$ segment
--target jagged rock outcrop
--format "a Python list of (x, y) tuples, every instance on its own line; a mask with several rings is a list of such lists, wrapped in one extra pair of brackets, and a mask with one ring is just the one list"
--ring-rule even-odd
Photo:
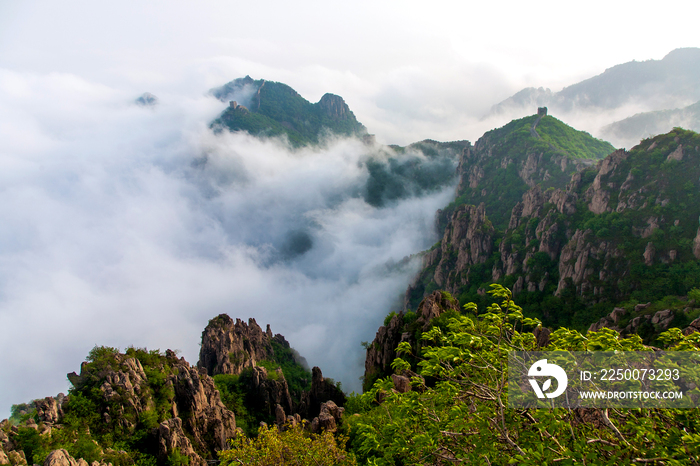
[(409, 378), (403, 375), (391, 374), (391, 377), (394, 385), (394, 389), (400, 393), (405, 393), (411, 390), (411, 382)]
[(187, 458), (190, 466), (206, 466), (207, 462), (195, 451), (190, 441), (182, 428), (182, 420), (177, 417), (162, 422), (159, 426), (157, 431), (158, 441), (158, 456), (161, 461), (166, 463), (169, 456), (175, 452)]
[(620, 308), (616, 307), (609, 315), (602, 317), (599, 321), (594, 323), (590, 325), (588, 331), (598, 331), (603, 328), (609, 328), (619, 332), (622, 330), (618, 325), (622, 317), (626, 315), (626, 311), (624, 308)]
[(432, 320), (448, 310), (459, 312), (459, 304), (454, 298), (439, 291), (435, 291), (424, 299), (421, 303), (417, 311), (417, 318), (416, 323), (420, 324), (423, 331), (427, 331)]
[(477, 207), (469, 205), (464, 205), (455, 210), (449, 221), (439, 248), (434, 249), (424, 256), (424, 269), (434, 268), (435, 272), (432, 278), (442, 288), (451, 292), (468, 283), (467, 279), (471, 266), (485, 262), (492, 252), (495, 229), (491, 223), (486, 217), (484, 203)]
[(683, 334), (686, 335), (686, 336), (696, 332), (700, 332), (700, 317), (691, 322), (687, 328), (683, 329)]
[(47, 397), (43, 399), (38, 399), (34, 401), (35, 407), (37, 411), (37, 415), (40, 421), (40, 422), (53, 424), (60, 422), (63, 416), (63, 403), (68, 400), (62, 392), (56, 398), (52, 397)]
[[(100, 413), (107, 424), (114, 422), (122, 428), (129, 430), (134, 430), (139, 415), (145, 411), (154, 407), (154, 401), (148, 388), (147, 377), (139, 360), (133, 357), (118, 353), (110, 356), (109, 363), (100, 369), (96, 370), (86, 362), (82, 363), (80, 376), (73, 372), (66, 376), (75, 387), (81, 387), (90, 381), (99, 380), (100, 384), (99, 389), (102, 393), (105, 400), (119, 406), (119, 412), (108, 412)], [(134, 416), (125, 416), (126, 411)]]
[(599, 162), (596, 176), (592, 184), (586, 192), (585, 195), (589, 202), (588, 207), (591, 212), (598, 214), (608, 211), (608, 203), (610, 199), (611, 190), (620, 187), (608, 180), (619, 173), (621, 162), (629, 158), (629, 153), (623, 149), (614, 152)]
[[(251, 402), (257, 412), (261, 412), (271, 419), (275, 417), (275, 407), (278, 403), (288, 413), (293, 413), (295, 404), (290, 393), (288, 384), (281, 370), (277, 369), (274, 373), (269, 373), (267, 369), (258, 365), (263, 361), (271, 362), (276, 361), (274, 345), (279, 348), (290, 349), (290, 345), (281, 334), (273, 335), (269, 325), (264, 332), (252, 317), (247, 324), (239, 319), (234, 320), (224, 313), (210, 320), (202, 335), (202, 341), (198, 366), (212, 376), (218, 374), (227, 374), (240, 375), (247, 388)], [(303, 366), (306, 361), (300, 361)]]
[(270, 374), (264, 367), (256, 366), (249, 372), (244, 373), (241, 377), (241, 381), (245, 384), (249, 397), (250, 407), (257, 412), (261, 412), (270, 418), (274, 418), (276, 405), (281, 405), (286, 412), (293, 412), (293, 404), (287, 383), (280, 368)]
[(313, 419), (311, 423), (311, 432), (317, 434), (325, 431), (332, 432), (336, 431), (342, 417), (344, 410), (344, 408), (337, 406), (333, 401), (329, 401), (321, 404), (318, 416)]
[(387, 372), (391, 363), (396, 357), (395, 349), (404, 337), (408, 339), (408, 334), (404, 334), (403, 314), (400, 313), (393, 316), (390, 320), (387, 326), (380, 326), (374, 339), (367, 349), (366, 354), (364, 379), (366, 385), (372, 382), (379, 376)]
[[(623, 327), (622, 321), (627, 315), (627, 311), (623, 308), (616, 307), (607, 315), (590, 325), (588, 331), (598, 331), (605, 327), (619, 332), (623, 335), (636, 334), (642, 324), (648, 322), (652, 325), (659, 331), (664, 331), (669, 329), (676, 315), (674, 311), (670, 309), (666, 309), (658, 311), (653, 314), (641, 314), (628, 320), (627, 325)], [(695, 327), (700, 328), (700, 319), (696, 319), (683, 331), (686, 335), (695, 331)], [(649, 304), (639, 304), (635, 306), (633, 315), (642, 312), (649, 307)]]
[[(160, 356), (151, 371), (159, 371), (164, 377), (162, 395), (167, 396), (165, 400), (170, 406), (169, 411), (177, 421), (176, 425), (167, 420), (166, 427), (174, 430), (179, 439), (164, 441), (163, 445), (175, 445), (184, 448), (184, 441), (193, 442), (190, 446), (205, 458), (215, 458), (217, 450), (225, 449), (227, 440), (235, 435), (236, 426), (234, 413), (227, 409), (222, 402), (213, 380), (204, 370), (191, 365), (183, 358), (178, 358), (174, 351), (167, 350), (164, 356)], [(99, 365), (82, 363), (80, 376), (73, 373), (68, 376), (79, 391), (85, 385), (98, 387), (104, 400), (109, 402), (105, 411), (99, 413), (105, 423), (132, 432), (144, 411), (155, 409), (155, 395), (151, 382), (139, 359), (119, 352), (102, 357)], [(44, 399), (42, 403), (44, 416), (55, 417), (52, 399)], [(119, 407), (110, 411), (110, 405)], [(173, 451), (166, 451), (166, 456)]]
[[(366, 355), (364, 380), (366, 385), (373, 382), (377, 377), (392, 373), (391, 364), (397, 356), (395, 350), (399, 343), (406, 341), (416, 348), (417, 343), (416, 336), (404, 325), (404, 312), (392, 316), (387, 326), (380, 326), (372, 343), (368, 346)], [(423, 299), (416, 312), (417, 316), (415, 323), (416, 330), (425, 331), (429, 329), (430, 321), (448, 310), (459, 312), (458, 302), (453, 298), (440, 291), (436, 291)]]
[(334, 384), (329, 380), (325, 379), (319, 367), (312, 367), (312, 380), (311, 389), (307, 392), (303, 392), (298, 408), (298, 412), (304, 419), (312, 419), (318, 416), (321, 409), (322, 403), (330, 401), (342, 407), (347, 400), (345, 394)]
[(667, 330), (669, 327), (675, 316), (672, 310), (667, 309), (656, 312), (652, 317), (651, 323), (658, 325), (661, 330)]
[(173, 412), (184, 418), (184, 428), (190, 435), (200, 451), (209, 451), (212, 457), (215, 457), (215, 451), (226, 448), (226, 441), (235, 435), (236, 425), (234, 413), (227, 409), (222, 402), (213, 380), (203, 369), (190, 366), (182, 357), (177, 361), (175, 353), (168, 351), (167, 356), (173, 363), (173, 367), (177, 369), (177, 373), (170, 376), (165, 383), (172, 384), (175, 394)]
[(613, 268), (613, 262), (624, 254), (610, 241), (601, 241), (595, 238), (591, 230), (577, 230), (562, 250), (559, 260), (559, 283), (555, 294), (560, 294), (567, 286), (569, 279), (576, 288), (577, 293), (582, 294), (590, 291), (595, 295), (602, 293), (601, 285), (597, 285), (604, 277), (605, 271)]
[[(225, 314), (221, 314), (210, 320), (202, 334), (202, 341), (198, 366), (204, 368), (210, 376), (218, 374), (240, 374), (243, 369), (256, 366), (259, 361), (265, 360), (272, 361), (274, 357), (274, 352), (271, 341), (274, 338), (268, 324), (265, 333), (253, 318), (249, 319), (247, 324), (239, 319), (234, 320)], [(276, 335), (278, 339), (285, 340), (281, 335)]]

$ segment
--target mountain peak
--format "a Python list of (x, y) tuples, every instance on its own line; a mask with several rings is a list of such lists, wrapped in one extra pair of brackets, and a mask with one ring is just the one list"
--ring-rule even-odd
[[(213, 127), (226, 128), (232, 131), (245, 131), (254, 136), (286, 136), (292, 145), (297, 147), (319, 142), (319, 137), (324, 131), (343, 136), (362, 136), (367, 133), (366, 129), (355, 117), (341, 96), (328, 93), (321, 98), (318, 103), (312, 104), (288, 85), (273, 81), (255, 80), (248, 76), (231, 81), (221, 87), (210, 90), (210, 94), (223, 102), (232, 102), (219, 118), (212, 123)], [(238, 110), (241, 106), (246, 108), (248, 112)]]
[(349, 108), (342, 97), (329, 93), (325, 93), (317, 104), (322, 113), (323, 114), (335, 120), (343, 120), (348, 119), (351, 113)]
[(692, 61), (696, 62), (700, 61), (700, 48), (694, 47), (688, 47), (684, 48), (678, 48), (673, 50), (666, 55), (661, 61), (668, 62), (675, 62)]

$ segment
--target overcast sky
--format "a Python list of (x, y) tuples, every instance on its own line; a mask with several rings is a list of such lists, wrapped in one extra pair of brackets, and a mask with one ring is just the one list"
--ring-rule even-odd
[[(699, 46), (693, 1), (670, 1), (650, 10), (637, 2), (607, 1), (592, 1), (565, 9), (563, 2), (343, 2), (188, 2), (0, 1), (0, 418), (7, 416), (11, 404), (68, 390), (65, 373), (79, 370), (80, 362), (94, 344), (180, 349), (191, 364), (196, 362), (199, 336), (208, 319), (223, 311), (240, 318), (254, 317), (283, 334), (313, 363), (354, 390), (362, 370), (361, 340), (371, 340), (378, 325), (407, 284), (416, 265), (394, 271), (389, 265), (433, 243), (432, 221), (435, 210), (450, 201), (450, 190), (381, 209), (372, 208), (347, 194), (367, 176), (357, 165), (366, 150), (352, 141), (335, 141), (321, 151), (292, 154), (281, 145), (225, 135), (215, 138), (206, 127), (223, 109), (223, 104), (205, 96), (207, 90), (244, 75), (284, 82), (314, 103), (327, 91), (341, 96), (379, 142), (405, 144), (426, 138), (443, 140), (474, 139), (496, 123), (478, 121), (490, 107), (526, 86), (561, 88), (631, 60), (659, 59), (677, 47)], [(301, 217), (315, 239), (311, 256), (288, 265), (270, 262), (268, 244), (251, 240), (265, 230), (273, 242), (298, 228)], [(160, 98), (155, 110), (133, 106), (132, 100), (147, 90)], [(205, 171), (194, 171), (191, 163), (206, 154), (211, 162)]]

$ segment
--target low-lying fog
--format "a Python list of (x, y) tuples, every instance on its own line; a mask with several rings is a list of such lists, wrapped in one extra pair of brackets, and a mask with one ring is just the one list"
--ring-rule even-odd
[[(351, 139), (327, 141), (322, 148), (290, 151), (282, 141), (261, 141), (242, 134), (214, 134), (207, 126), (226, 105), (210, 97), (160, 96), (156, 107), (135, 105), (133, 95), (61, 74), (30, 76), (3, 72), (0, 174), (0, 355), (0, 411), (8, 415), (10, 405), (68, 390), (66, 373), (76, 371), (93, 345), (179, 349), (191, 364), (197, 363), (201, 332), (209, 319), (221, 313), (246, 320), (250, 317), (284, 335), (311, 365), (319, 365), (327, 376), (342, 381), (345, 391), (359, 390), (364, 360), (362, 341), (371, 341), (384, 316), (399, 302), (420, 261), (403, 259), (429, 247), (436, 240), (433, 224), (435, 211), (450, 202), (455, 187), (451, 183), (436, 191), (378, 202), (365, 203), (368, 172), (366, 161), (371, 152), (380, 164), (389, 151)], [(413, 153), (415, 163), (453, 165), (457, 160), (429, 160)]]

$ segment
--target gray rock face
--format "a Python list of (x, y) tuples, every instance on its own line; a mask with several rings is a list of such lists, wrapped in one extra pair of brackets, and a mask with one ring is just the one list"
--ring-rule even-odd
[(225, 407), (220, 398), (220, 392), (216, 389), (213, 379), (203, 371), (187, 364), (182, 358), (177, 363), (177, 374), (169, 377), (168, 382), (173, 384), (175, 395), (175, 411), (185, 418), (183, 425), (186, 431), (190, 434), (200, 451), (207, 451), (214, 457), (217, 450), (225, 449), (227, 440), (235, 435), (236, 428), (235, 415)]
[(444, 289), (451, 292), (465, 284), (465, 275), (468, 275), (471, 266), (485, 262), (492, 252), (495, 229), (486, 218), (484, 204), (477, 207), (466, 205), (461, 206), (454, 212), (444, 233), (440, 248), (434, 250), (424, 258), (424, 269), (435, 266), (434, 281)]
[(47, 457), (42, 466), (110, 466), (113, 464), (111, 463), (100, 462), (94, 461), (90, 464), (82, 458), (75, 459), (64, 449), (59, 449), (51, 452)]
[(246, 384), (247, 390), (250, 395), (251, 403), (256, 410), (264, 412), (269, 417), (274, 417), (276, 412), (275, 409), (276, 405), (281, 405), (285, 412), (293, 413), (293, 403), (289, 392), (288, 385), (280, 368), (271, 376), (264, 367), (255, 366), (250, 374), (245, 373), (241, 380)]
[[(613, 262), (624, 254), (613, 243), (599, 240), (594, 237), (591, 230), (577, 230), (562, 250), (559, 260), (559, 270), (560, 278), (556, 293), (560, 295), (566, 287), (568, 278), (574, 284), (578, 293), (583, 293), (590, 290), (596, 294), (601, 291), (593, 289), (590, 278), (600, 278), (601, 271), (611, 270)], [(603, 263), (602, 267), (588, 262)], [(594, 276), (597, 272), (598, 277)]]
[(682, 160), (684, 155), (683, 151), (683, 147), (682, 144), (679, 144), (676, 149), (667, 156), (667, 160), (671, 160), (680, 161)]
[(344, 120), (349, 118), (351, 112), (343, 98), (337, 95), (327, 93), (319, 100), (318, 105), (323, 115), (327, 116), (335, 120)]
[(162, 422), (158, 428), (158, 456), (161, 461), (166, 462), (170, 454), (176, 452), (188, 458), (190, 466), (206, 466), (207, 462), (196, 453), (190, 441), (186, 435), (182, 427), (182, 420), (177, 417)]
[(619, 170), (620, 163), (629, 157), (629, 153), (622, 149), (614, 152), (598, 163), (598, 172), (591, 187), (586, 192), (586, 197), (589, 201), (588, 207), (590, 211), (596, 214), (600, 214), (608, 211), (608, 203), (610, 199), (610, 189), (620, 188), (607, 180), (612, 176), (616, 175)]
[(394, 385), (394, 389), (400, 393), (405, 393), (411, 390), (411, 383), (409, 378), (403, 375), (391, 374), (391, 377)]
[[(227, 314), (221, 314), (210, 321), (202, 334), (202, 342), (198, 366), (204, 368), (209, 375), (226, 374), (239, 375), (243, 369), (256, 366), (259, 361), (264, 360), (272, 361), (275, 357), (271, 342), (273, 337), (269, 325), (265, 333), (253, 318), (249, 319), (248, 324), (238, 319), (234, 322)], [(277, 336), (283, 340), (282, 335)]]
[(656, 252), (653, 242), (648, 242), (647, 245), (643, 254), (645, 265), (649, 266), (653, 265), (655, 253)]
[(312, 420), (311, 425), (311, 431), (318, 434), (325, 431), (334, 432), (336, 431), (342, 417), (345, 408), (339, 407), (332, 401), (329, 401), (321, 405), (319, 415)]
[[(178, 358), (173, 351), (167, 349), (164, 363), (172, 367), (172, 372), (164, 381), (165, 386), (171, 387), (173, 395), (168, 401), (171, 405), (170, 410), (177, 420), (177, 425), (168, 422), (167, 427), (174, 430), (180, 440), (166, 441), (163, 445), (177, 444), (184, 449), (184, 440), (195, 442), (189, 446), (207, 457), (216, 458), (216, 451), (226, 448), (226, 440), (235, 435), (236, 427), (234, 414), (223, 405), (213, 380), (205, 371), (192, 366), (182, 358)], [(98, 377), (99, 388), (104, 398), (119, 405), (119, 410), (107, 411), (99, 413), (105, 421), (131, 432), (136, 427), (130, 419), (138, 419), (140, 414), (155, 407), (152, 391), (148, 383), (148, 376), (138, 359), (122, 354), (113, 354), (113, 361), (97, 374), (84, 372), (90, 367), (86, 363), (82, 365), (80, 377), (74, 373), (69, 376), (76, 384), (81, 384), (89, 377)], [(53, 403), (48, 400), (49, 409), (43, 411), (51, 416)], [(125, 416), (125, 412), (130, 412), (131, 416)]]
[(63, 405), (68, 399), (63, 393), (59, 393), (57, 397), (47, 397), (43, 399), (39, 399), (34, 401), (35, 406), (40, 422), (52, 424), (60, 422), (63, 416)]

